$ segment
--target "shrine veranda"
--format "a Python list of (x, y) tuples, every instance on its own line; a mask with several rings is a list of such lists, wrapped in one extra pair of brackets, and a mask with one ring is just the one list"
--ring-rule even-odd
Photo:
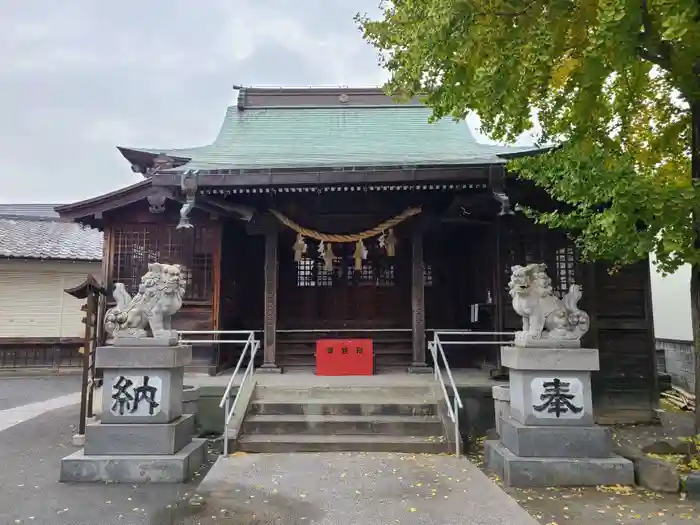
[[(248, 89), (240, 90), (237, 104), (229, 108), (219, 134), (211, 145), (181, 149), (118, 148), (135, 172), (143, 174), (144, 180), (122, 190), (57, 208), (64, 218), (103, 229), (105, 238), (103, 269), (108, 290), (121, 281), (133, 295), (150, 261), (183, 265), (187, 283), (184, 305), (173, 320), (175, 330), (255, 330), (262, 343), (259, 366), (280, 371), (314, 370), (316, 341), (327, 338), (371, 338), (377, 374), (432, 367), (426, 345), (435, 330), (461, 329), (482, 332), (512, 332), (521, 328), (507, 289), (511, 265), (545, 262), (557, 295), (575, 282), (583, 287), (581, 307), (589, 313), (592, 326), (581, 344), (600, 351), (600, 370), (591, 374), (596, 418), (604, 423), (650, 421), (657, 398), (648, 262), (628, 267), (611, 276), (603, 263), (581, 264), (567, 235), (537, 226), (517, 211), (520, 204), (546, 209), (556, 206), (542, 192), (508, 174), (504, 165), (510, 156), (543, 153), (532, 149), (495, 146), (477, 143), (466, 124), (445, 120), (429, 125), (430, 110), (417, 103), (398, 104), (375, 89)], [(500, 366), (500, 344), (445, 345), (448, 361), (453, 369), (490, 371)], [(219, 374), (232, 367), (241, 353), (241, 344), (193, 344), (193, 361), (187, 370)], [(497, 343), (496, 335), (463, 339)]]

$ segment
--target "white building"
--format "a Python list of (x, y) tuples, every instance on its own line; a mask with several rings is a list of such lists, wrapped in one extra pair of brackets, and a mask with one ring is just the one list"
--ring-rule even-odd
[(81, 310), (83, 302), (68, 295), (63, 291), (81, 284), (90, 273), (100, 280), (103, 236), (100, 231), (61, 220), (54, 210), (54, 205), (0, 205), (0, 368), (37, 367), (76, 364), (77, 350), (82, 344), (85, 330), (82, 320), (85, 314)]
[(694, 355), (692, 343), (693, 339), (690, 293), (690, 265), (685, 265), (681, 267), (673, 274), (664, 277), (656, 271), (653, 256), (651, 260), (652, 267), (651, 278), (652, 300), (655, 336), (657, 341), (657, 350), (664, 352), (666, 370), (671, 376), (673, 384), (692, 390), (694, 389)]

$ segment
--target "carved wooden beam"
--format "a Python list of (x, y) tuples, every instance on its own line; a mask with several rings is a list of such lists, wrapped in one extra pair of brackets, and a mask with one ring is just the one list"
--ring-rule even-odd
[(506, 184), (506, 173), (504, 167), (489, 167), (488, 174), (488, 185), (491, 191), (493, 198), (502, 206), (498, 216), (509, 215), (514, 215), (511, 205), (510, 199), (506, 192), (505, 186)]
[(481, 193), (465, 195), (456, 195), (452, 201), (441, 215), (441, 220), (469, 217), (485, 210), (493, 197), (491, 193), (485, 193)]
[(243, 221), (250, 222), (255, 212), (255, 208), (239, 204), (227, 203), (201, 196), (198, 196), (196, 202), (220, 210), (221, 215), (236, 216)]
[(255, 211), (246, 226), (246, 230), (249, 235), (264, 235), (269, 233), (278, 232), (284, 228), (274, 216), (268, 212), (261, 212)]

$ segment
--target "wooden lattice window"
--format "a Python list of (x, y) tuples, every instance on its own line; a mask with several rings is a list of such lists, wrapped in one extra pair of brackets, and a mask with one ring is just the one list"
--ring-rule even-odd
[(296, 265), (297, 287), (311, 287), (315, 286), (314, 271), (314, 265), (315, 263), (312, 259), (304, 258), (297, 262)]
[(327, 270), (322, 262), (317, 260), (305, 257), (297, 263), (297, 287), (328, 287), (332, 286), (335, 278), (340, 272), (341, 257), (333, 257), (333, 268)]
[(122, 282), (132, 295), (137, 292), (141, 277), (146, 273), (148, 263), (157, 262), (169, 264), (180, 264), (186, 284), (185, 300), (211, 301), (213, 273), (213, 261), (216, 238), (214, 231), (210, 229), (199, 227), (183, 230), (176, 230), (174, 226), (133, 224), (114, 229), (113, 282)]
[(423, 270), (424, 286), (427, 287), (433, 286), (433, 266), (427, 263), (423, 263)]
[(557, 294), (561, 297), (567, 293), (570, 286), (575, 283), (575, 268), (576, 260), (575, 249), (571, 246), (556, 249), (555, 254), (556, 274), (553, 285)]
[(326, 268), (325, 265), (319, 262), (316, 263), (316, 285), (320, 287), (329, 287), (333, 286), (334, 280), (342, 274), (342, 259), (339, 257), (333, 257), (332, 264), (332, 268)]
[(355, 270), (354, 258), (346, 261), (348, 268), (348, 284), (355, 286), (374, 286), (387, 287), (395, 285), (395, 264), (391, 263), (387, 264), (381, 264), (368, 260), (362, 261), (361, 270)]

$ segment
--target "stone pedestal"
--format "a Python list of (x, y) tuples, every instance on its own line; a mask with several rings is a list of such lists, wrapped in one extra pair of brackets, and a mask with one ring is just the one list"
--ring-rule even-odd
[(195, 433), (198, 423), (198, 419), (197, 415), (198, 411), (198, 406), (200, 395), (199, 387), (188, 385), (183, 386), (183, 414), (192, 414), (194, 417), (194, 429)]
[(142, 343), (137, 346), (120, 345), (99, 347), (96, 353), (96, 367), (104, 370), (104, 386), (102, 390), (102, 412), (100, 422), (90, 422), (86, 428), (84, 448), (64, 458), (61, 465), (60, 481), (133, 483), (152, 482), (184, 482), (204, 463), (206, 454), (205, 439), (191, 439), (194, 432), (194, 416), (183, 411), (183, 385), (184, 367), (191, 362), (191, 346), (154, 344), (149, 346)]
[[(497, 412), (500, 441), (486, 441), (485, 448), (485, 459), (487, 467), (499, 474), (508, 486), (548, 486), (625, 485), (634, 484), (634, 470), (631, 462), (612, 453), (612, 437), (609, 429), (594, 425), (590, 373), (599, 368), (598, 350), (594, 349), (576, 348), (540, 348), (513, 346), (501, 348), (502, 364), (510, 369), (509, 404), (508, 411)], [(494, 403), (504, 402), (497, 398), (494, 387)]]
[(498, 435), (501, 436), (501, 420), (509, 416), (510, 412), (509, 410), (510, 404), (510, 388), (506, 385), (498, 385), (493, 387), (492, 388), (492, 394), (494, 402), (495, 422), (495, 428)]

